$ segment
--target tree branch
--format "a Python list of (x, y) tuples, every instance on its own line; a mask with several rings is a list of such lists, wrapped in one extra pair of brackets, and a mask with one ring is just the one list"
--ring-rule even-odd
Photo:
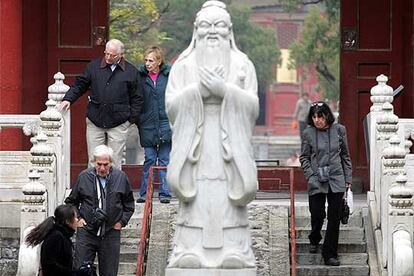
[(323, 0), (312, 0), (308, 1), (303, 1), (302, 3), (303, 5), (307, 5), (318, 4), (323, 2)]

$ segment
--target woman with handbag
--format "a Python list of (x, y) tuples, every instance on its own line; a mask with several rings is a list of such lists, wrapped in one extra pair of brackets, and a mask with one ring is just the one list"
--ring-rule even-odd
[(343, 197), (347, 187), (351, 188), (352, 178), (352, 168), (347, 141), (346, 130), (343, 125), (335, 123), (334, 115), (328, 105), (325, 102), (319, 101), (311, 104), (310, 110), (308, 116), (308, 122), (309, 126), (304, 130), (302, 138), (302, 150), (300, 158), (301, 165), (308, 183), (309, 207), (311, 215), (311, 232), (309, 236), (310, 244), (310, 253), (318, 253), (319, 242), (322, 240), (321, 231), (326, 215), (325, 206), (326, 199), (328, 202), (327, 220), (328, 219), (327, 227), (322, 248), (322, 255), (326, 265), (339, 266), (340, 264), (337, 251), (341, 216), (340, 211)]

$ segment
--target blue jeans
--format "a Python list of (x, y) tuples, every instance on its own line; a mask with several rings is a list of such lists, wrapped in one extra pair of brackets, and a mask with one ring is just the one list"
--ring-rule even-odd
[[(144, 152), (145, 158), (142, 177), (141, 182), (140, 193), (140, 197), (145, 197), (148, 183), (149, 170), (151, 166), (167, 166), (169, 163), (169, 156), (171, 149), (171, 143), (164, 143), (157, 146), (149, 147), (144, 147)], [(159, 198), (171, 197), (166, 179), (166, 170), (159, 170), (159, 178), (160, 182), (159, 191)]]

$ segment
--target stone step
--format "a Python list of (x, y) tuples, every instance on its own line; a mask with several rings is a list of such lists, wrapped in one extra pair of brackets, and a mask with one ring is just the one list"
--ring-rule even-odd
[[(298, 227), (311, 227), (311, 220), (309, 211), (308, 206), (299, 206), (295, 207), (295, 226)], [(352, 213), (349, 218), (348, 224), (341, 224), (341, 230), (345, 227), (359, 227), (363, 228), (364, 226), (364, 221), (363, 216), (362, 209), (358, 208), (360, 209), (355, 209)], [(324, 224), (325, 228), (327, 223), (327, 219), (325, 219)]]
[[(368, 254), (366, 253), (343, 253), (339, 254), (339, 259), (342, 265), (367, 265), (368, 259)], [(298, 253), (296, 257), (297, 257), (297, 264), (304, 265), (323, 265), (324, 261), (321, 254), (319, 253), (314, 254), (308, 253)]]
[(141, 234), (141, 229), (129, 227), (126, 227), (122, 229), (121, 234), (121, 239), (126, 238), (139, 238)]
[(140, 240), (139, 238), (122, 238), (121, 241), (121, 252), (127, 252), (132, 249), (138, 249), (138, 247)]
[[(348, 224), (344, 225), (345, 224), (341, 224), (341, 229), (345, 228), (346, 227), (359, 227), (363, 228), (363, 217), (360, 215), (351, 215), (349, 219)], [(310, 213), (308, 217), (302, 216), (296, 216), (295, 219), (295, 226), (298, 227), (311, 227), (311, 224)], [(325, 219), (324, 223), (324, 227), (326, 227), (327, 221), (327, 219)]]
[(135, 262), (137, 261), (138, 253), (138, 249), (132, 248), (123, 248), (120, 253), (120, 262)]
[[(365, 233), (363, 228), (357, 227), (343, 227), (341, 226), (339, 233), (339, 239), (357, 241), (361, 241), (359, 242), (365, 241)], [(296, 238), (299, 239), (307, 239), (311, 231), (311, 229), (307, 227), (296, 227)], [(325, 236), (326, 228), (326, 226), (324, 226), (321, 232), (321, 236)]]
[[(365, 253), (366, 251), (366, 246), (367, 248), (366, 242), (347, 240), (339, 239), (338, 248), (338, 253)], [(296, 242), (297, 253), (308, 253), (310, 244), (308, 239), (297, 239)], [(323, 245), (323, 240), (319, 243)]]
[[(306, 204), (302, 204), (304, 205), (296, 205), (295, 208), (295, 215), (296, 219), (299, 218), (310, 218), (310, 214), (308, 205)], [(351, 215), (351, 217), (362, 217), (363, 215), (363, 209), (359, 207), (358, 207), (354, 209)]]
[(136, 272), (136, 268), (137, 266), (136, 261), (134, 262), (120, 262), (119, 264), (118, 271), (118, 275), (121, 274), (135, 274)]
[[(135, 276), (137, 264), (136, 265), (136, 261), (132, 263), (130, 262), (123, 262), (121, 260), (118, 266), (118, 276), (123, 275), (133, 275)], [(97, 262), (95, 262), (95, 266), (96, 265), (98, 269), (97, 270), (98, 276), (99, 274), (99, 263)]]
[(345, 265), (337, 266), (315, 265), (297, 265), (297, 275), (300, 276), (332, 276), (332, 275), (336, 276), (340, 275), (353, 276), (365, 276), (369, 275), (369, 265)]

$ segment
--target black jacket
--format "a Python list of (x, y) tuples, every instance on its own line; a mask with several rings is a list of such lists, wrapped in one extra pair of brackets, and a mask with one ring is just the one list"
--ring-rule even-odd
[(139, 127), (140, 141), (142, 147), (149, 147), (161, 144), (162, 143), (171, 143), (171, 131), (169, 121), (166, 113), (165, 102), (165, 92), (168, 80), (168, 77), (171, 65), (163, 64), (160, 69), (159, 74), (155, 85), (148, 75), (148, 71), (144, 66), (140, 66), (138, 70), (139, 72), (139, 85), (141, 88), (144, 98), (144, 103), (140, 117)]
[(43, 242), (41, 248), (41, 264), (43, 276), (70, 276), (74, 275), (74, 271), (72, 269), (72, 242), (70, 239), (75, 231), (67, 226), (62, 226), (55, 224), (54, 227), (46, 237)]
[[(132, 190), (127, 175), (122, 171), (115, 168), (112, 168), (107, 179), (106, 205), (105, 209), (108, 216), (106, 223), (106, 232), (113, 228), (114, 224), (120, 221), (125, 227), (134, 212), (135, 205)], [(94, 210), (98, 207), (98, 203), (96, 181), (96, 177), (97, 177), (95, 168), (88, 168), (79, 174), (77, 181), (70, 194), (66, 199), (65, 203), (75, 205), (79, 210), (80, 217), (85, 219), (86, 222), (85, 229), (94, 234), (97, 234), (97, 229), (92, 229), (92, 220), (94, 216)]]
[(142, 94), (137, 85), (137, 70), (133, 65), (122, 59), (113, 72), (103, 59), (97, 59), (90, 62), (87, 66), (83, 74), (77, 77), (75, 83), (65, 95), (63, 99), (73, 103), (90, 88), (91, 90), (88, 103), (87, 112), (87, 116), (97, 127), (104, 128), (113, 128), (129, 120), (132, 123), (138, 123), (139, 117), (143, 102)]

